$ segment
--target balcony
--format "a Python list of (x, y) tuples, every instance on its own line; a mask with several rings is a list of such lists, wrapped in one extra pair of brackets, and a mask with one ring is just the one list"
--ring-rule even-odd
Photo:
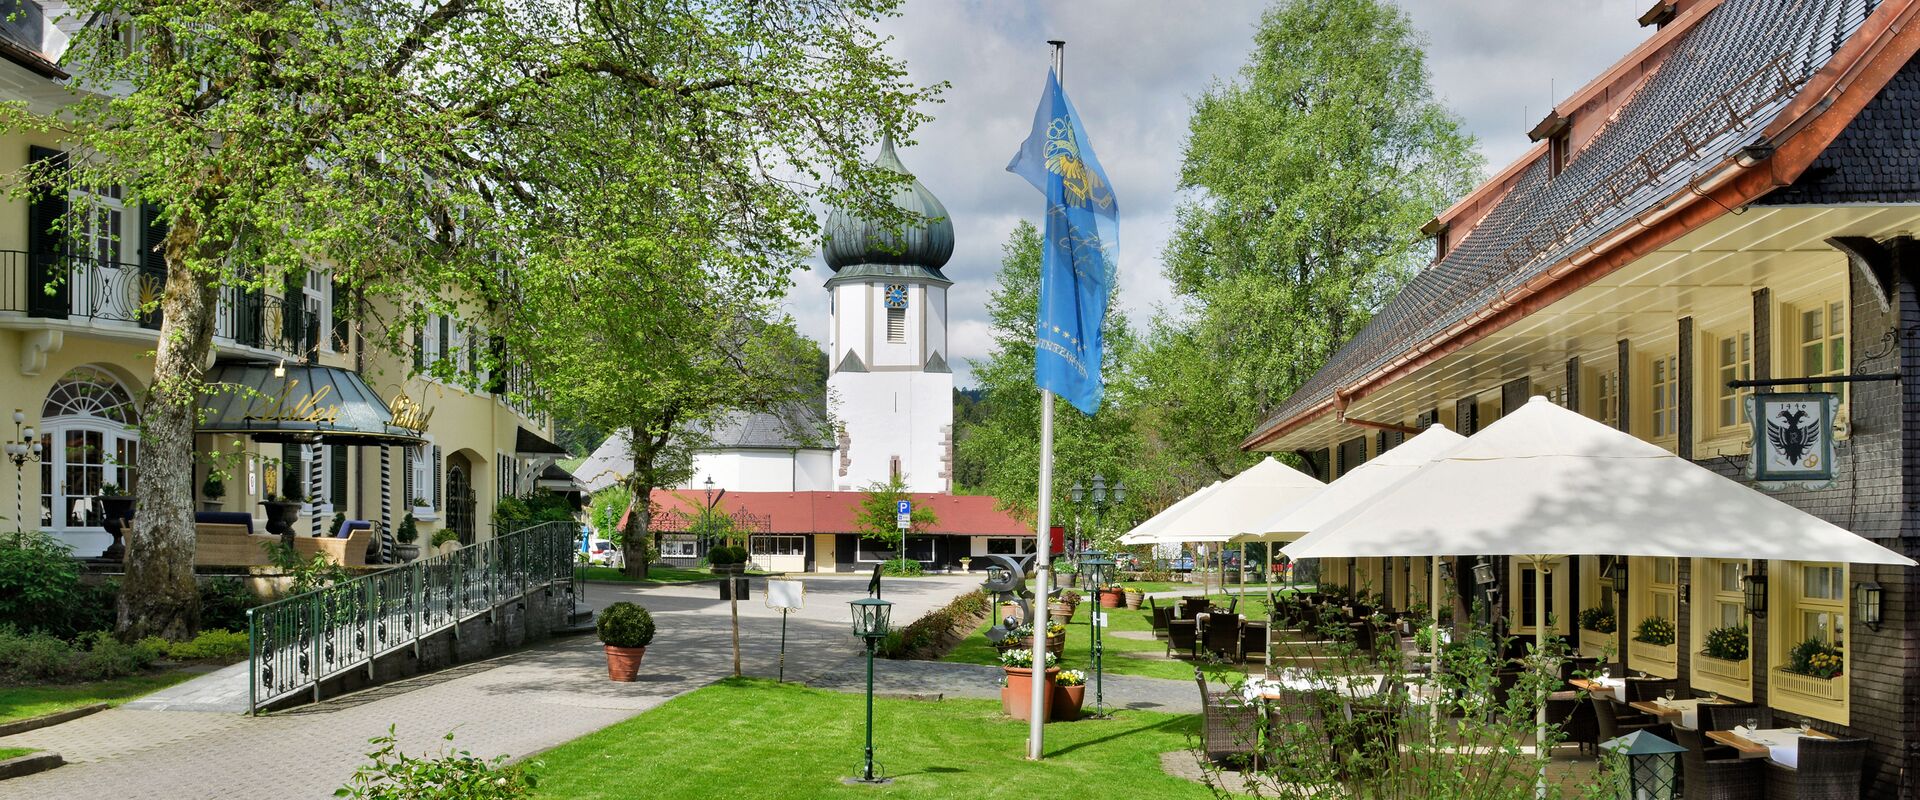
[[(158, 331), (162, 319), (157, 305), (166, 281), (165, 271), (131, 263), (107, 261), (83, 256), (0, 250), (0, 312), (13, 312), (33, 319), (64, 320), (92, 328)], [(214, 330), (215, 342), (223, 346), (241, 346), (299, 357), (315, 353), (321, 337), (321, 319), (303, 304), (242, 287), (221, 288)]]

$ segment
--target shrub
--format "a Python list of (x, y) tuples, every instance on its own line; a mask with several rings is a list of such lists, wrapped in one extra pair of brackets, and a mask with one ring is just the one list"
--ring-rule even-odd
[(748, 563), (749, 557), (747, 550), (743, 546), (722, 544), (712, 547), (708, 553), (708, 563), (713, 566), (728, 566)]
[(80, 643), (88, 648), (82, 653), (76, 646), (73, 676), (81, 680), (105, 680), (135, 674), (151, 666), (155, 659), (151, 650), (134, 644), (123, 643), (105, 631), (96, 631), (83, 636)]
[(434, 533), (430, 540), (430, 545), (436, 548), (448, 543), (457, 543), (459, 539), (458, 532), (448, 528), (441, 528)]
[(1731, 661), (1746, 661), (1749, 656), (1749, 630), (1744, 624), (1713, 629), (1706, 634), (1704, 644), (1703, 653), (1710, 657)]
[(75, 631), (68, 625), (83, 593), (78, 564), (66, 547), (47, 534), (37, 531), (13, 533), (9, 541), (0, 540), (0, 624), (9, 625), (21, 630), (39, 630), (61, 635), (72, 635)]
[(1617, 625), (1613, 610), (1601, 607), (1591, 607), (1581, 611), (1579, 617), (1579, 624), (1582, 629), (1604, 634), (1615, 633)]
[(962, 627), (970, 629), (991, 611), (991, 602), (984, 593), (976, 590), (958, 597), (946, 606), (929, 612), (903, 628), (895, 628), (881, 642), (876, 652), (882, 657), (898, 659), (918, 654), (925, 655), (925, 651), (936, 644), (941, 636)]
[(601, 611), (596, 626), (601, 642), (618, 647), (645, 647), (654, 639), (656, 626), (649, 612), (644, 608), (630, 602), (623, 601), (614, 603)]
[(208, 661), (233, 662), (247, 657), (248, 635), (244, 632), (213, 629), (200, 632), (194, 639), (184, 642), (171, 643), (153, 636), (141, 643), (157, 642), (166, 658), (180, 661)]
[(1842, 674), (1844, 667), (1844, 655), (1842, 651), (1817, 639), (1809, 638), (1796, 645), (1789, 651), (1785, 671), (1820, 678), (1832, 678)]
[(1658, 616), (1644, 618), (1637, 626), (1634, 640), (1657, 646), (1664, 646), (1673, 644), (1675, 640), (1675, 631), (1672, 621)]
[(906, 558), (886, 560), (881, 567), (884, 575), (894, 577), (918, 577), (924, 574), (922, 564), (917, 560)]
[(150, 666), (157, 656), (151, 645), (123, 644), (104, 631), (85, 634), (72, 643), (42, 632), (20, 633), (8, 626), (0, 626), (0, 680), (19, 682), (69, 682), (81, 680), (102, 680), (132, 675)]
[[(370, 763), (359, 766), (347, 784), (335, 792), (335, 796), (374, 800), (432, 800), (441, 798), (467, 800), (499, 800), (529, 797), (537, 781), (522, 765), (507, 764), (508, 756), (502, 755), (490, 760), (481, 759), (464, 750), (445, 752), (435, 758), (410, 757), (398, 749), (394, 726), (385, 735), (368, 740), (378, 748), (367, 754)], [(451, 743), (454, 735), (450, 732), (442, 738)]]
[(410, 511), (405, 513), (397, 528), (396, 539), (400, 544), (412, 544), (419, 539), (418, 520), (414, 513)]
[(205, 629), (245, 630), (247, 626), (247, 610), (260, 604), (260, 599), (238, 578), (222, 577), (203, 582), (199, 588), (201, 608), (200, 624)]

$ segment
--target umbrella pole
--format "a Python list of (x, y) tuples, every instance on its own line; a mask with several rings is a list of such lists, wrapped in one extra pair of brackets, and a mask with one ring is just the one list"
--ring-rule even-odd
[(1273, 650), (1272, 646), (1274, 598), (1272, 579), (1273, 557), (1273, 541), (1265, 541), (1263, 545), (1265, 553), (1265, 572), (1263, 576), (1263, 583), (1266, 587), (1267, 605), (1267, 626), (1265, 640), (1265, 670), (1270, 676)]
[(1546, 614), (1545, 577), (1549, 569), (1547, 558), (1536, 556), (1535, 561), (1536, 660), (1543, 674), (1536, 697), (1536, 755), (1538, 763), (1538, 774), (1536, 786), (1536, 798), (1544, 798), (1546, 794), (1546, 773), (1549, 755), (1545, 742), (1547, 721), (1546, 714), (1546, 704), (1548, 697), (1548, 686), (1545, 674), (1549, 664), (1546, 654), (1547, 621)]
[[(1440, 616), (1439, 612), (1440, 594), (1439, 556), (1430, 556), (1429, 592), (1430, 596), (1430, 614), (1432, 623), (1433, 637), (1430, 648), (1429, 673), (1429, 686), (1437, 690), (1440, 653)], [(1437, 716), (1438, 705), (1437, 701), (1432, 705)]]

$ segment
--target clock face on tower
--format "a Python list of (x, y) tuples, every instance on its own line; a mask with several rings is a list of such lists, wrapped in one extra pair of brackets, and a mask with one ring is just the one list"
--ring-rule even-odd
[(907, 287), (903, 284), (888, 284), (885, 288), (885, 306), (890, 309), (905, 309), (907, 305)]

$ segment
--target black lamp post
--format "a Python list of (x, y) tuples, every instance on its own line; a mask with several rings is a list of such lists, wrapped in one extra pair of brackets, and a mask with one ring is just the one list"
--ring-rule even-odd
[[(1103, 700), (1102, 634), (1099, 622), (1102, 614), (1098, 603), (1089, 604), (1090, 635), (1095, 694), (1094, 717), (1103, 719), (1105, 715)], [(1079, 564), (1084, 587), (1092, 597), (1109, 578), (1114, 562), (1099, 550), (1089, 550)]]
[(1757, 619), (1764, 618), (1767, 611), (1766, 575), (1747, 575), (1742, 578), (1744, 585), (1744, 597), (1745, 611)]
[(13, 413), (13, 421), (16, 429), (15, 438), (4, 442), (5, 455), (16, 465), (16, 524), (19, 530), (28, 530), (24, 521), (23, 500), (23, 485), (24, 463), (40, 461), (43, 455), (43, 446), (33, 426), (21, 427), (27, 416), (22, 409), (16, 409)]
[(1623, 800), (1673, 800), (1677, 786), (1679, 754), (1685, 752), (1685, 748), (1647, 731), (1635, 731), (1627, 735), (1601, 743), (1600, 748), (1625, 756), (1626, 764), (1625, 774), (1620, 776), (1619, 797)]
[(874, 692), (873, 669), (874, 657), (878, 642), (888, 634), (891, 602), (872, 597), (858, 599), (851, 602), (854, 634), (863, 639), (867, 656), (866, 739), (864, 768), (861, 776), (848, 782), (879, 784), (889, 783), (889, 779), (877, 777), (875, 773), (873, 753), (873, 700)]

